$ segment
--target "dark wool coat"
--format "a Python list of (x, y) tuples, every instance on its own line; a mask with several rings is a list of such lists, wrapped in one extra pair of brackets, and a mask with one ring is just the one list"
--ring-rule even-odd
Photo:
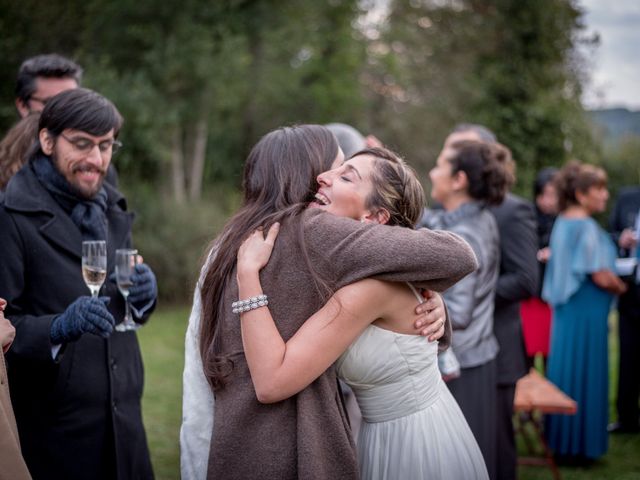
[[(640, 187), (628, 187), (621, 190), (611, 213), (609, 224), (613, 239), (617, 246), (621, 234), (623, 230), (629, 228), (633, 230), (635, 228), (636, 216), (640, 214)], [(619, 297), (618, 308), (621, 315), (629, 319), (637, 320), (640, 315), (640, 285), (634, 284), (636, 283), (629, 277), (627, 292)], [(632, 252), (619, 248), (619, 257), (629, 257)], [(638, 329), (633, 331), (633, 337), (638, 338)], [(632, 344), (638, 345), (634, 341)]]
[[(635, 282), (635, 274), (625, 278), (628, 288), (627, 292), (621, 295), (618, 300), (619, 375), (617, 393), (617, 403), (618, 421), (622, 427), (628, 427), (632, 429), (637, 427), (640, 410), (638, 406), (638, 400), (640, 392), (640, 378), (638, 374), (640, 367), (640, 354), (638, 348), (640, 344), (640, 284)], [(617, 246), (623, 230), (627, 228), (635, 229), (636, 216), (640, 213), (640, 187), (628, 187), (620, 191), (610, 218), (610, 230)], [(632, 255), (631, 251), (619, 248), (620, 257), (628, 257)]]
[[(12, 399), (24, 457), (34, 478), (61, 479), (144, 479), (153, 477), (141, 413), (141, 400), (143, 385), (143, 364), (135, 332), (114, 332), (108, 340), (86, 333), (77, 341), (63, 345), (60, 355), (54, 360), (50, 338), (51, 321), (79, 297), (90, 295), (81, 275), (81, 234), (77, 227), (35, 177), (31, 165), (26, 165), (10, 182), (0, 204), (0, 296), (9, 301), (4, 314), (16, 326), (16, 338), (7, 356)], [(132, 214), (127, 212), (124, 196), (105, 183), (108, 196), (108, 275), (114, 270), (115, 249), (131, 246)], [(124, 302), (115, 285), (108, 280), (100, 293), (111, 298), (109, 309), (118, 322), (124, 315)]]
[[(357, 460), (349, 426), (338, 389), (336, 373), (333, 366), (297, 395), (275, 404), (258, 403), (243, 351), (239, 317), (231, 312), (231, 303), (239, 298), (234, 271), (224, 293), (225, 316), (221, 319), (223, 351), (232, 355), (234, 367), (227, 386), (215, 393), (214, 424), (208, 473), (209, 479), (271, 479), (276, 480), (311, 479), (358, 479)], [(475, 256), (465, 241), (450, 233), (366, 224), (311, 209), (298, 217), (283, 222), (271, 259), (261, 273), (263, 291), (269, 296), (269, 307), (285, 341), (292, 337), (306, 319), (325, 304), (315, 288), (297, 236), (300, 221), (304, 222), (304, 239), (312, 266), (337, 288), (367, 277), (401, 281), (413, 280), (437, 290), (446, 288), (476, 268)]]
[(521, 324), (520, 302), (535, 295), (538, 290), (539, 267), (536, 256), (538, 248), (535, 213), (533, 205), (518, 196), (509, 193), (501, 204), (491, 209), (496, 218), (500, 235), (501, 256), (500, 271), (496, 288), (494, 320), (494, 332), (500, 347), (497, 358), (497, 377), (496, 440), (495, 447), (500, 460), (488, 469), (499, 479), (516, 478), (517, 456), (513, 425), (513, 406), (516, 381), (526, 374), (526, 361)]
[(515, 385), (518, 379), (526, 374), (525, 356), (520, 313), (520, 302), (535, 295), (537, 291), (539, 270), (536, 256), (538, 248), (535, 214), (532, 204), (523, 199), (512, 194), (508, 194), (499, 206), (490, 208), (496, 219), (500, 236), (500, 271), (496, 287), (494, 322), (494, 332), (500, 347), (498, 354), (498, 385)]

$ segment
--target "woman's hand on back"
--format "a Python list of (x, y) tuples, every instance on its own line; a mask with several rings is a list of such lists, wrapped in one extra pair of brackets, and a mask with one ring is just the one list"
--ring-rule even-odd
[(435, 292), (425, 289), (422, 293), (426, 301), (416, 307), (415, 312), (420, 317), (415, 321), (414, 326), (420, 335), (429, 337), (428, 340), (433, 341), (438, 340), (445, 334), (446, 310), (442, 296)]
[(266, 236), (264, 235), (264, 231), (261, 229), (256, 230), (243, 241), (238, 251), (237, 258), (237, 264), (238, 274), (245, 273), (254, 273), (260, 271), (268, 262), (274, 246), (275, 241), (278, 235), (280, 224), (276, 222), (270, 228)]

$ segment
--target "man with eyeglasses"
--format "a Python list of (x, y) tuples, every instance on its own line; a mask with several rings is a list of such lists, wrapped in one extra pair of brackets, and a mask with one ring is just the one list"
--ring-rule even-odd
[[(16, 94), (15, 105), (22, 122), (27, 122), (30, 115), (38, 115), (44, 108), (49, 99), (64, 91), (79, 88), (84, 70), (76, 63), (69, 59), (58, 54), (43, 54), (26, 59), (19, 68), (15, 90)], [(27, 161), (16, 149), (12, 153), (17, 158), (6, 158), (0, 159), (0, 168), (4, 168), (7, 179)], [(118, 184), (118, 175), (114, 166), (110, 165), (104, 180), (117, 188)], [(14, 129), (22, 135), (31, 135), (31, 128), (20, 127), (20, 121), (10, 131)], [(12, 144), (21, 144), (27, 146), (31, 141), (25, 138), (26, 141), (14, 140)], [(6, 137), (11, 138), (9, 132)]]
[(41, 112), (49, 99), (63, 91), (80, 87), (83, 70), (79, 65), (69, 59), (57, 54), (44, 54), (29, 58), (22, 63), (19, 70), (16, 85), (16, 97), (15, 104), (19, 114), (23, 118), (34, 112)]
[[(107, 240), (107, 274), (113, 271), (116, 248), (131, 248), (132, 216), (121, 193), (103, 180), (113, 154), (120, 144), (117, 138), (123, 120), (114, 105), (104, 97), (88, 89), (79, 88), (61, 92), (48, 101), (40, 117), (38, 129), (39, 149), (9, 182), (5, 193), (0, 195), (0, 294), (8, 303), (4, 313), (16, 327), (16, 337), (8, 359), (12, 399), (24, 458), (34, 479), (147, 479), (153, 476), (141, 413), (143, 378), (142, 360), (135, 332), (114, 332), (114, 324), (124, 318), (125, 304), (114, 282), (106, 281), (99, 298), (90, 296), (81, 272), (82, 240)], [(155, 306), (157, 291), (155, 276), (146, 264), (136, 265), (128, 299), (138, 323), (145, 323)]]

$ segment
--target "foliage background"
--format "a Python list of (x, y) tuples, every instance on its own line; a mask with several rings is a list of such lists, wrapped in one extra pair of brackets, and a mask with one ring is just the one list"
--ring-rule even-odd
[(139, 218), (134, 234), (138, 248), (158, 274), (162, 299), (172, 302), (188, 302), (206, 245), (240, 202), (239, 183), (244, 157), (261, 135), (281, 125), (341, 121), (374, 135), (406, 157), (425, 182), (447, 132), (458, 122), (481, 122), (495, 131), (502, 142), (511, 148), (518, 165), (517, 192), (529, 197), (532, 177), (543, 166), (560, 165), (571, 156), (607, 165), (614, 188), (639, 167), (633, 166), (638, 138), (605, 146), (603, 132), (594, 132), (579, 100), (588, 76), (584, 54), (597, 46), (597, 39), (584, 36), (583, 11), (576, 0), (538, 0), (532, 3), (513, 0), (217, 0), (81, 0), (24, 1), (0, 0), (0, 129), (7, 130), (17, 117), (13, 107), (15, 74), (24, 58), (40, 53), (57, 52), (75, 59), (85, 70), (83, 84), (110, 97), (126, 118), (120, 138), (126, 146), (115, 160), (123, 188)]

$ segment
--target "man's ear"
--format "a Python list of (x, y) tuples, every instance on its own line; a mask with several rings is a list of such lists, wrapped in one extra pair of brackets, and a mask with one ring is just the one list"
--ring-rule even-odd
[(20, 98), (16, 98), (15, 101), (15, 105), (18, 112), (21, 118), (23, 118), (27, 116), (30, 112), (28, 105), (23, 102)]
[(40, 145), (42, 150), (45, 155), (50, 156), (53, 152), (55, 141), (49, 131), (44, 127), (39, 133), (39, 139)]

